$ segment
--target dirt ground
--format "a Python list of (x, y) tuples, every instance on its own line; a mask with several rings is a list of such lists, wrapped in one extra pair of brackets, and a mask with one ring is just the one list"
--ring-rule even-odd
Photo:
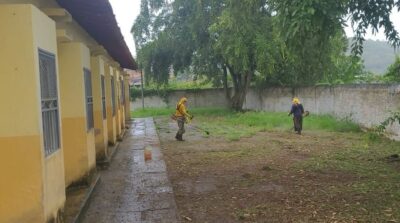
[[(399, 220), (400, 201), (383, 190), (361, 193), (353, 189), (365, 182), (384, 180), (385, 176), (378, 176), (372, 179), (348, 172), (329, 168), (314, 168), (320, 162), (309, 162), (334, 151), (364, 143), (359, 135), (350, 133), (306, 132), (301, 136), (288, 131), (274, 132), (260, 132), (253, 136), (234, 141), (229, 141), (222, 137), (212, 135), (208, 136), (192, 127), (187, 126), (187, 132), (184, 136), (186, 142), (177, 142), (174, 138), (177, 128), (174, 122), (166, 118), (156, 118), (155, 120), (171, 183), (172, 183), (178, 208), (178, 214), (183, 222), (214, 222), (218, 223), (227, 222), (395, 222)], [(385, 196), (391, 196), (390, 202), (386, 202)], [(400, 184), (395, 187), (400, 188)]]

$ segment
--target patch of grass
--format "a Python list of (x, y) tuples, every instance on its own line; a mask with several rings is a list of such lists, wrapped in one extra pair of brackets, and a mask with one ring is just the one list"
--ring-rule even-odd
[[(292, 118), (287, 116), (287, 113), (277, 112), (247, 112), (243, 113), (230, 111), (226, 110), (224, 114), (218, 115), (222, 117), (214, 121), (223, 124), (233, 126), (242, 126), (249, 127), (258, 128), (258, 130), (287, 130), (291, 129), (293, 125)], [(355, 124), (349, 121), (343, 120), (337, 120), (331, 116), (325, 115), (320, 116), (311, 116), (304, 119), (303, 124), (303, 128), (307, 130), (322, 130), (336, 132), (360, 132), (360, 128)]]
[[(288, 117), (286, 113), (270, 112), (251, 112), (239, 113), (225, 110), (226, 114), (214, 117), (201, 117), (198, 119), (201, 126), (214, 134), (224, 136), (229, 140), (235, 141), (243, 137), (248, 137), (253, 135), (258, 132), (265, 131), (291, 131), (293, 127), (292, 118)], [(337, 120), (331, 116), (323, 115), (325, 116), (311, 116), (303, 119), (303, 128), (306, 130), (340, 132), (361, 132), (360, 128), (355, 124), (349, 121), (343, 120)]]
[(361, 132), (361, 128), (356, 124), (346, 119), (338, 120), (333, 117), (329, 115), (312, 116), (312, 115), (304, 119), (304, 128), (306, 129), (319, 130), (325, 130), (333, 132)]
[(373, 200), (375, 202), (367, 202), (359, 204), (365, 209), (368, 210), (378, 216), (384, 207), (395, 207), (399, 205), (398, 200), (400, 196), (400, 178), (399, 169), (400, 165), (397, 163), (390, 163), (385, 158), (391, 155), (400, 153), (400, 142), (391, 141), (387, 139), (383, 139), (376, 141), (365, 140), (361, 138), (355, 145), (330, 151), (319, 156), (315, 156), (295, 166), (295, 168), (304, 169), (310, 171), (315, 171), (334, 170), (353, 175), (355, 180), (344, 185), (340, 185), (333, 189), (337, 193), (355, 194), (366, 199)]
[(400, 142), (397, 142), (386, 139), (381, 139), (381, 141), (369, 141), (361, 140), (353, 146), (341, 148), (341, 149), (322, 154), (320, 156), (312, 158), (302, 164), (310, 169), (318, 170), (323, 169), (334, 169), (351, 173), (361, 177), (383, 176), (385, 177), (392, 176), (400, 179), (400, 176), (397, 169), (396, 171), (385, 159), (387, 156), (400, 153)]
[[(237, 112), (223, 108), (195, 108), (188, 111), (195, 116), (194, 124), (211, 132), (213, 136), (224, 136), (227, 140), (236, 141), (243, 137), (249, 137), (259, 132), (270, 130), (277, 131), (291, 131), (293, 127), (292, 118), (287, 116), (287, 113), (277, 112), (257, 112), (253, 111), (245, 112)], [(306, 131), (310, 130), (315, 131), (348, 132), (359, 132), (361, 131), (359, 126), (347, 120), (337, 120), (331, 116), (326, 115), (318, 116), (311, 115), (310, 117), (304, 118), (303, 127)], [(151, 109), (137, 110), (132, 112), (132, 117), (169, 116), (175, 112), (175, 108), (153, 108)]]
[(172, 108), (156, 108), (158, 109), (150, 108), (147, 108), (143, 109), (138, 109), (134, 111), (131, 112), (131, 117), (135, 118), (152, 117), (163, 116), (167, 116), (171, 115), (174, 111), (176, 109)]

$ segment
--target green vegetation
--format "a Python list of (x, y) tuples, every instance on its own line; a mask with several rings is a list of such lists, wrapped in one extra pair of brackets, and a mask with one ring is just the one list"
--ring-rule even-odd
[(172, 108), (160, 108), (156, 109), (152, 108), (147, 108), (143, 109), (138, 109), (130, 113), (133, 118), (135, 118), (152, 117), (163, 116), (167, 116), (171, 115), (174, 111), (174, 109)]
[[(169, 85), (164, 85), (160, 86), (155, 84), (150, 84), (146, 86), (143, 90), (143, 94), (145, 97), (148, 96), (158, 96), (162, 98), (166, 98), (166, 97), (170, 92), (178, 90), (184, 90), (188, 92), (193, 92), (200, 89), (205, 89), (212, 88), (212, 84), (210, 82), (202, 81), (181, 82), (179, 81), (173, 81), (168, 84)], [(130, 92), (131, 96), (131, 100), (134, 100), (138, 98), (141, 98), (141, 88), (139, 87), (133, 87)]]
[[(216, 135), (224, 136), (228, 139), (233, 140), (238, 140), (242, 137), (249, 137), (260, 131), (291, 131), (293, 126), (291, 117), (288, 117), (287, 113), (265, 112), (243, 112), (245, 113), (228, 111), (221, 115), (215, 116), (214, 118), (206, 116), (200, 116), (196, 122), (203, 128), (206, 129)], [(311, 116), (304, 119), (304, 129), (310, 131), (322, 130), (323, 131), (348, 132), (357, 132), (361, 129), (355, 124), (345, 120), (337, 120), (330, 116)]]
[[(230, 140), (238, 140), (242, 137), (250, 137), (258, 132), (270, 130), (277, 131), (291, 131), (292, 126), (293, 126), (291, 117), (288, 117), (287, 113), (269, 112), (255, 112), (251, 111), (247, 112), (234, 112), (236, 111), (220, 108), (196, 108), (190, 111), (195, 117), (193, 124), (194, 124), (210, 132), (215, 136), (223, 136)], [(347, 120), (337, 120), (330, 116), (325, 115), (321, 116), (316, 116), (312, 115), (304, 119), (304, 129), (308, 131), (315, 131), (319, 130), (337, 132), (359, 132), (360, 128), (355, 124)], [(166, 116), (168, 116), (174, 113), (174, 108), (158, 108), (156, 109), (152, 109), (138, 110), (131, 113), (133, 117)]]
[(381, 124), (377, 126), (375, 130), (378, 135), (383, 135), (383, 134), (388, 126), (392, 125), (394, 123), (398, 122), (400, 125), (400, 112), (398, 111), (396, 112), (392, 112), (390, 116), (384, 120)]
[[(251, 85), (257, 82), (264, 86), (270, 85), (289, 86), (312, 85), (318, 83), (328, 83), (332, 84), (352, 82), (365, 75), (359, 56), (363, 51), (364, 36), (368, 27), (372, 27), (375, 32), (383, 28), (389, 43), (394, 46), (400, 46), (400, 38), (389, 16), (392, 10), (400, 8), (399, 1), (376, 0), (372, 1), (358, 0), (331, 1), (323, 0), (257, 0), (253, 1), (219, 0), (189, 1), (183, 0), (166, 1), (156, 0), (141, 0), (141, 12), (132, 28), (134, 36), (140, 68), (144, 70), (147, 84), (152, 82), (162, 85), (168, 84), (172, 72), (176, 75), (185, 73), (198, 77), (203, 77), (218, 87), (223, 86), (231, 103), (231, 108), (241, 111), (246, 93)], [(355, 41), (351, 44), (353, 56), (346, 55), (347, 41), (344, 32), (345, 18), (355, 25)], [(227, 85), (233, 86), (234, 91), (228, 91)]]
[(400, 56), (397, 56), (394, 63), (389, 66), (385, 75), (385, 78), (390, 82), (400, 82)]

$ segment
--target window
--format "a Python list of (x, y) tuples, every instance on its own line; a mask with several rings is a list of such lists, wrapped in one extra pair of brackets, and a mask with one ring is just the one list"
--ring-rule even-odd
[(125, 104), (125, 88), (123, 78), (121, 81), (121, 104)]
[(103, 119), (106, 119), (106, 105), (105, 90), (105, 79), (104, 75), (101, 75), (101, 86), (102, 102), (102, 107)]
[(94, 128), (93, 106), (92, 84), (91, 77), (91, 73), (89, 69), (84, 68), (84, 77), (85, 95), (86, 103), (87, 123), (87, 129), (88, 131)]
[(111, 77), (111, 93), (112, 101), (111, 99), (112, 103), (112, 116), (115, 116), (116, 110), (115, 95), (115, 84), (114, 77)]
[(40, 78), (41, 100), (42, 121), (43, 129), (43, 138), (44, 144), (45, 156), (48, 156), (56, 151), (60, 148), (60, 131), (59, 116), (58, 99), (56, 66), (55, 62), (55, 58), (54, 54), (49, 53), (39, 49), (39, 66)]

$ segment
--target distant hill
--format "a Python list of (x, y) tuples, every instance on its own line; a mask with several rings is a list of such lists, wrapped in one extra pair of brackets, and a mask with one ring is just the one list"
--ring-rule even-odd
[(395, 61), (395, 56), (396, 54), (400, 55), (400, 51), (398, 50), (395, 52), (394, 48), (385, 41), (366, 40), (364, 43), (364, 49), (362, 57), (364, 61), (364, 63), (366, 70), (370, 71), (377, 74), (384, 74), (389, 66)]

